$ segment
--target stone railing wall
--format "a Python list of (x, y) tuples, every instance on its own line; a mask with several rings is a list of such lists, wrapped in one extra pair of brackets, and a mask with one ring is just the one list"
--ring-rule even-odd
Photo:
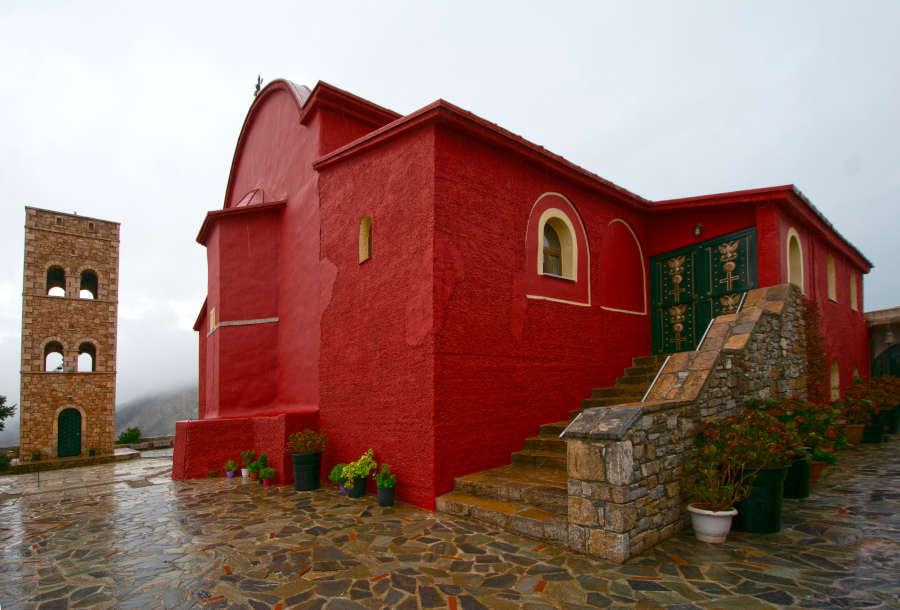
[(805, 396), (805, 352), (802, 297), (795, 285), (783, 285), (749, 291), (740, 313), (717, 316), (698, 351), (678, 353), (669, 358), (645, 402), (587, 409), (563, 433), (567, 441), (569, 546), (575, 550), (622, 562), (678, 532), (684, 525), (686, 500), (682, 492), (682, 464), (693, 446), (699, 422), (734, 414), (751, 398)]

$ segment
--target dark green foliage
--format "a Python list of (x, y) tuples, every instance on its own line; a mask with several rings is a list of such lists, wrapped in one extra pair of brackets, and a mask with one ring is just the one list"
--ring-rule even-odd
[(116, 442), (118, 444), (126, 444), (135, 443), (140, 440), (140, 430), (136, 427), (132, 427), (134, 428), (129, 428), (124, 432), (120, 434)]
[(0, 396), (0, 431), (4, 431), (4, 420), (11, 417), (15, 414), (16, 405), (10, 405), (8, 406), (5, 404), (6, 400), (6, 396)]
[(335, 483), (339, 485), (343, 485), (344, 481), (343, 476), (343, 470), (346, 465), (345, 463), (337, 463), (333, 468), (330, 473), (328, 479)]

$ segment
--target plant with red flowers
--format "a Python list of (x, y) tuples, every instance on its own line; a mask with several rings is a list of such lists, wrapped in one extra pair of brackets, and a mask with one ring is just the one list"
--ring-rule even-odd
[(711, 511), (726, 511), (731, 509), (735, 503), (748, 497), (755, 472), (746, 468), (731, 445), (727, 432), (731, 422), (727, 420), (720, 420), (712, 423), (703, 424), (692, 455), (685, 460), (686, 490), (690, 496), (699, 499), (694, 505), (699, 508)]

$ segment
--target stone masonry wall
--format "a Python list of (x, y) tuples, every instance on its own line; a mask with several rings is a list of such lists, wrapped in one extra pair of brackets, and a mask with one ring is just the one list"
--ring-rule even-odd
[[(23, 461), (30, 461), (34, 452), (45, 458), (57, 456), (58, 415), (65, 408), (75, 408), (82, 414), (81, 455), (93, 450), (97, 454), (111, 454), (114, 450), (114, 433), (118, 276), (119, 223), (26, 207), (22, 327), (20, 414), (20, 456)], [(44, 348), (51, 340), (63, 346), (63, 368), (62, 372), (44, 371)], [(52, 267), (62, 268), (65, 278), (65, 296), (47, 296), (47, 272)], [(84, 343), (92, 344), (95, 354), (93, 372), (76, 372), (79, 348)], [(94, 299), (80, 299), (81, 277), (85, 270), (97, 275), (97, 293)]]
[(750, 398), (805, 396), (805, 352), (801, 293), (791, 284), (749, 291), (740, 313), (716, 317), (698, 351), (677, 353), (668, 359), (645, 402), (588, 409), (572, 422), (564, 436), (568, 444), (569, 546), (575, 550), (622, 562), (676, 533), (684, 526), (686, 499), (682, 493), (683, 460), (692, 449), (699, 422), (737, 413)]

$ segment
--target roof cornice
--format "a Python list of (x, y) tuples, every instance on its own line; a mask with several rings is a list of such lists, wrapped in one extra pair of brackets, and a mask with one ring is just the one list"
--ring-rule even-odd
[(781, 207), (794, 215), (811, 227), (836, 249), (852, 260), (866, 272), (874, 266), (856, 247), (840, 234), (821, 212), (805, 196), (794, 184), (778, 186), (667, 200), (653, 202), (649, 209), (652, 215), (685, 210), (698, 209), (728, 205), (772, 203)]
[(313, 163), (313, 167), (320, 171), (350, 157), (370, 149), (426, 123), (435, 123), (464, 132), (496, 146), (521, 154), (530, 160), (594, 190), (599, 190), (632, 207), (644, 210), (650, 205), (649, 201), (596, 175), (537, 145), (495, 124), (485, 120), (444, 100), (440, 99), (433, 103), (367, 134), (319, 158)]
[(196, 238), (197, 242), (205, 246), (211, 231), (215, 224), (223, 219), (267, 212), (281, 212), (284, 208), (286, 204), (286, 200), (278, 200), (280, 201), (266, 202), (245, 206), (221, 209), (208, 212), (205, 218)]
[(308, 124), (315, 112), (320, 109), (327, 109), (352, 116), (357, 119), (379, 127), (401, 117), (400, 114), (320, 80), (310, 94), (300, 113), (299, 122), (304, 125)]

